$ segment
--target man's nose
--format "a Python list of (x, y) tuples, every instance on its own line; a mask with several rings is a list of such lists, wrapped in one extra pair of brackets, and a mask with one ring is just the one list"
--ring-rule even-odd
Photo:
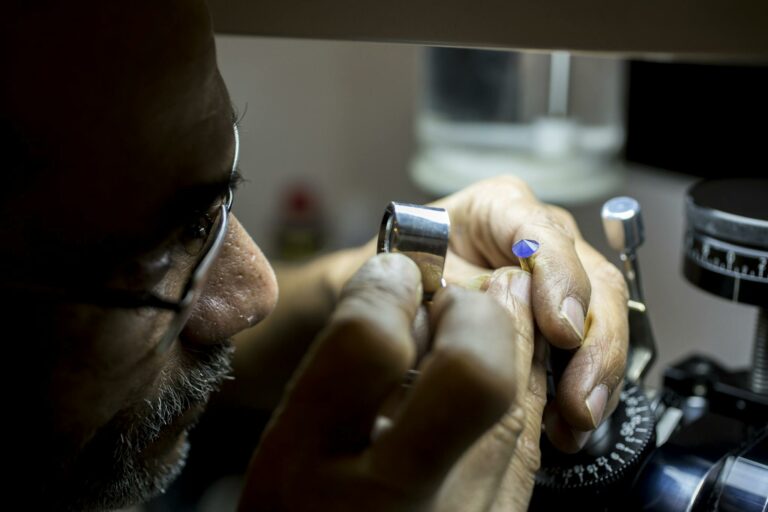
[(234, 216), (230, 214), (228, 231), (221, 250), (210, 271), (206, 284), (180, 337), (183, 343), (216, 343), (228, 338), (264, 319), (272, 310), (276, 303), (278, 290), (274, 271), (261, 251)]

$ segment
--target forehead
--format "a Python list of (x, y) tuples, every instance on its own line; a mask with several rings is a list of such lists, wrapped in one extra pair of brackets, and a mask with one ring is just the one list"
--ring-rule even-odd
[[(215, 63), (215, 50), (207, 15), (190, 3), (172, 13), (176, 22), (170, 31), (165, 16), (146, 16), (139, 7), (134, 13), (118, 13), (105, 24), (106, 12), (63, 13), (57, 21), (55, 13), (22, 15), (4, 43), (15, 49), (5, 57), (10, 81), (6, 82), (1, 105), (40, 166), (15, 199), (23, 213), (25, 231), (67, 246), (83, 248), (115, 239), (130, 244), (149, 243), (167, 229), (166, 206), (178, 191), (224, 180), (229, 172), (234, 151), (231, 106)], [(66, 23), (66, 18), (77, 19), (76, 25)]]

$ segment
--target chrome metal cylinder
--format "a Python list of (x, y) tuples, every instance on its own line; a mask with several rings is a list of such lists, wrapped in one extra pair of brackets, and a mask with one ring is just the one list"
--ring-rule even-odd
[(637, 250), (643, 243), (645, 238), (640, 205), (634, 198), (622, 196), (611, 199), (604, 204), (601, 213), (605, 234), (610, 247), (618, 252), (624, 265), (624, 273), (630, 293), (630, 299), (637, 302), (644, 302), (644, 296), (642, 290), (639, 265), (637, 257)]
[(626, 375), (627, 380), (632, 383), (639, 383), (647, 373), (656, 357), (656, 345), (647, 310), (642, 289), (637, 251), (644, 241), (644, 231), (640, 204), (634, 198), (623, 196), (609, 199), (603, 206), (601, 213), (605, 235), (610, 246), (618, 252), (623, 264), (623, 272), (629, 292), (629, 300), (630, 350), (628, 356)]
[(378, 252), (401, 253), (411, 258), (418, 266), (421, 272), (425, 300), (429, 300), (436, 291), (445, 285), (443, 274), (449, 240), (450, 222), (446, 209), (404, 203), (390, 202), (384, 214), (378, 236)]

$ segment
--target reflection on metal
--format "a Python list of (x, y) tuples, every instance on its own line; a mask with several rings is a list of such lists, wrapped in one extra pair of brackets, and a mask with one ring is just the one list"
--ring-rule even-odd
[(392, 202), (388, 206), (383, 217), (378, 239), (378, 252), (394, 252), (401, 253), (411, 258), (418, 266), (421, 272), (425, 300), (429, 300), (438, 289), (444, 286), (443, 273), (448, 246), (450, 223), (446, 209), (424, 206)]
[(624, 265), (624, 275), (629, 291), (629, 303), (630, 351), (627, 364), (627, 381), (634, 383), (639, 382), (648, 371), (656, 356), (656, 345), (646, 307), (641, 284), (637, 249), (644, 243), (644, 232), (640, 205), (635, 199), (628, 197), (616, 197), (606, 202), (603, 206), (601, 214), (606, 237), (611, 248), (618, 252)]

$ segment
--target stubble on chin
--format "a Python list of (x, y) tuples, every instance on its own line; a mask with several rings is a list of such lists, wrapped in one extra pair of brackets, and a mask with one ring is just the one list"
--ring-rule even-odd
[(49, 496), (58, 498), (56, 509), (88, 511), (121, 508), (145, 501), (165, 491), (183, 469), (190, 448), (185, 433), (193, 426), (209, 397), (231, 375), (234, 346), (228, 341), (200, 349), (185, 349), (176, 366), (162, 370), (155, 393), (150, 397), (118, 414), (87, 444), (74, 461), (66, 464), (57, 463), (59, 470), (45, 493)]

